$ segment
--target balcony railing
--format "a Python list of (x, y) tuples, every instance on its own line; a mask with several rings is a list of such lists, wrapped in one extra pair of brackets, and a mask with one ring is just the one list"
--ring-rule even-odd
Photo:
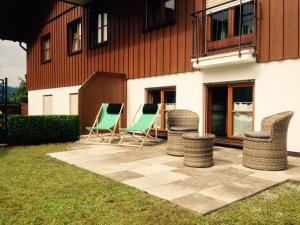
[(243, 50), (253, 48), (255, 55), (256, 39), (256, 5), (254, 1), (236, 0), (233, 0), (196, 12), (192, 14), (193, 44), (193, 58), (198, 58), (236, 51), (241, 55)]

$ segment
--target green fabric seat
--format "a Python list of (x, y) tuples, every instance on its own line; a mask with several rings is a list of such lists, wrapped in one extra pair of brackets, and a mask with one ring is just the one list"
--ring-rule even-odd
[(93, 128), (90, 127), (86, 129), (95, 131), (100, 130), (108, 130), (113, 128), (118, 121), (119, 117), (119, 115), (117, 114), (109, 114), (107, 111), (107, 109), (109, 105), (110, 104), (104, 103), (103, 106), (100, 120), (97, 126)]
[[(119, 137), (119, 135), (115, 135), (115, 133), (118, 123), (120, 119), (120, 116), (122, 112), (124, 104), (115, 104), (103, 103), (101, 106), (96, 118), (92, 127), (86, 127), (86, 129), (90, 132), (86, 141), (87, 144), (92, 134), (95, 134), (103, 140), (104, 140), (105, 135), (107, 132), (111, 135), (110, 136), (108, 144), (110, 144), (114, 135)], [(104, 133), (100, 134), (96, 131), (107, 131)]]
[[(160, 141), (157, 138), (157, 128), (155, 128), (155, 137), (150, 136), (150, 131), (155, 121), (155, 120), (158, 116), (160, 111), (160, 104), (155, 105), (153, 104), (144, 104), (143, 108), (142, 109), (142, 114), (140, 115), (138, 120), (135, 120), (131, 126), (127, 128), (122, 128), (120, 129), (123, 133), (122, 137), (119, 143), (119, 145), (123, 145), (127, 146), (138, 147), (142, 148), (143, 145), (146, 139), (147, 138), (148, 138), (153, 141), (158, 142)], [(126, 135), (130, 135), (136, 141), (138, 141), (139, 145), (127, 144), (122, 144), (123, 139)], [(145, 137), (136, 136), (135, 133), (139, 131), (139, 134), (143, 134), (144, 136)], [(137, 118), (138, 112), (135, 116), (135, 118)]]
[(130, 127), (128, 128), (123, 128), (120, 130), (125, 131), (131, 132), (138, 131), (145, 131), (151, 127), (154, 119), (156, 115), (157, 114), (142, 114), (137, 122)]

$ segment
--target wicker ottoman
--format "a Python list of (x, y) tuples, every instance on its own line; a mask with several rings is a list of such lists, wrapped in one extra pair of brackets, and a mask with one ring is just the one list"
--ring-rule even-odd
[(210, 167), (214, 165), (213, 158), (213, 148), (214, 144), (215, 136), (211, 134), (205, 134), (202, 136), (199, 135), (199, 133), (188, 133), (182, 135), (183, 139), (184, 157), (184, 165), (191, 167), (197, 167), (201, 168)]
[(171, 131), (169, 129), (168, 134), (167, 150), (167, 154), (169, 155), (182, 157), (184, 156), (183, 149), (183, 140), (182, 135), (187, 132)]
[(178, 110), (173, 110), (168, 113), (167, 116), (167, 127), (168, 135), (167, 150), (167, 154), (174, 156), (183, 156), (183, 143), (182, 134), (188, 133), (191, 132), (197, 132), (198, 130), (199, 120), (199, 116), (194, 112), (188, 110), (184, 110), (176, 109)]

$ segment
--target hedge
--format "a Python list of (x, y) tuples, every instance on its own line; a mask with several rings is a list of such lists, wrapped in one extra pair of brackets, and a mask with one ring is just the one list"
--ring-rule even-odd
[(53, 143), (59, 143), (79, 140), (80, 134), (80, 121), (78, 116), (8, 116), (8, 133), (7, 137), (9, 145), (31, 145)]

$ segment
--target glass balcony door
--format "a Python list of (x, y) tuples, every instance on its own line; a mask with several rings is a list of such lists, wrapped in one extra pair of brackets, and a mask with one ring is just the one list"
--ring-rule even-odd
[(207, 87), (206, 126), (206, 131), (214, 134), (218, 137), (239, 139), (243, 136), (245, 132), (252, 131), (254, 127), (253, 125), (254, 117), (254, 83), (242, 83), (240, 84), (227, 84), (212, 86)]

